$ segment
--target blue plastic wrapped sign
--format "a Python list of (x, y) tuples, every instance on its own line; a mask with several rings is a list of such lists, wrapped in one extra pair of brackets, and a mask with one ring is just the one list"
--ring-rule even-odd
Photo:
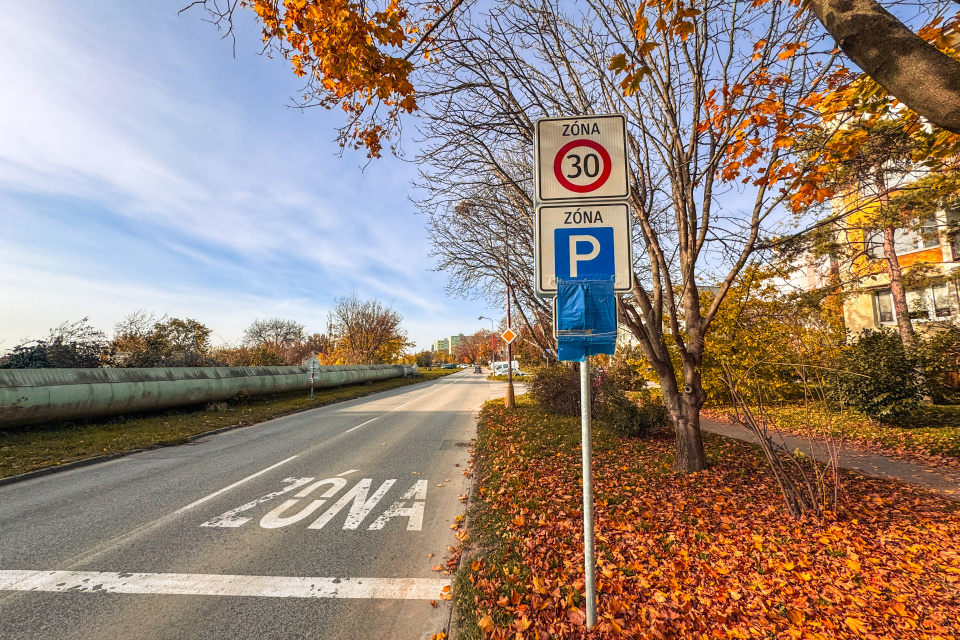
[(614, 280), (566, 280), (558, 279), (556, 303), (558, 351), (558, 361), (582, 361), (590, 355), (613, 354), (615, 350), (617, 335), (616, 297), (614, 291)]

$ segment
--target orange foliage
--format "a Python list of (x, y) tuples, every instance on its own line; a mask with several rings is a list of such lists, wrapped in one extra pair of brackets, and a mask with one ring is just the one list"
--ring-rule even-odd
[[(339, 105), (355, 124), (348, 134), (355, 148), (366, 148), (370, 156), (380, 156), (383, 140), (390, 136), (390, 125), (402, 111), (408, 113), (417, 109), (414, 87), (409, 77), (415, 65), (403, 56), (400, 47), (417, 42), (419, 33), (425, 25), (413, 19), (401, 0), (390, 0), (381, 10), (370, 10), (367, 3), (348, 0), (245, 0), (244, 5), (255, 11), (261, 22), (264, 42), (277, 47), (290, 62), (296, 75), (309, 78), (312, 89), (321, 96), (320, 103), (327, 107)], [(360, 119), (366, 108), (377, 104), (385, 105), (389, 112), (386, 124)]]
[(485, 638), (533, 640), (544, 638), (837, 638), (944, 639), (960, 637), (960, 518), (955, 505), (917, 489), (878, 480), (850, 477), (845, 480), (845, 512), (818, 523), (796, 521), (786, 516), (779, 490), (761, 458), (746, 444), (707, 437), (708, 451), (716, 461), (708, 472), (672, 475), (662, 464), (672, 456), (672, 437), (643, 442), (620, 440), (595, 453), (598, 624), (590, 633), (585, 629), (581, 499), (579, 450), (558, 443), (565, 435), (540, 426), (542, 419), (524, 409), (506, 412), (500, 404), (487, 404), (481, 416), (482, 450), (477, 450), (479, 519), (493, 518), (477, 545), (494, 553), (474, 559), (466, 575), (474, 590), (474, 613)]
[[(836, 191), (828, 185), (828, 177), (833, 167), (856, 154), (858, 141), (846, 134), (839, 124), (851, 115), (873, 119), (888, 117), (892, 113), (908, 113), (905, 123), (917, 140), (916, 161), (943, 159), (960, 154), (960, 136), (936, 129), (931, 132), (923, 127), (918, 116), (902, 109), (897, 100), (867, 76), (856, 74), (844, 67), (826, 69), (808, 94), (791, 103), (785, 103), (773, 89), (791, 83), (789, 71), (774, 76), (767, 67), (759, 67), (741, 84), (725, 85), (711, 91), (706, 98), (707, 116), (698, 123), (698, 133), (720, 136), (731, 135), (732, 139), (718, 172), (722, 180), (768, 187), (779, 184), (781, 193), (788, 194), (791, 207), (795, 212), (833, 197)], [(636, 63), (630, 62), (624, 53), (611, 58), (609, 69), (624, 76), (620, 86), (626, 95), (634, 94), (651, 71), (647, 57), (670, 38), (685, 41), (694, 30), (696, 17), (700, 12), (681, 0), (642, 0), (637, 10), (634, 29), (638, 44), (633, 54)], [(938, 17), (918, 31), (919, 36), (952, 57), (960, 57), (960, 11), (951, 17)], [(775, 157), (778, 150), (790, 150), (803, 135), (821, 127), (835, 130), (821, 151), (802, 162), (786, 162)], [(790, 42), (779, 45), (779, 52), (770, 62), (788, 61), (808, 49), (808, 42)], [(769, 43), (761, 38), (753, 47), (753, 61), (762, 61)], [(762, 137), (755, 134), (764, 128), (772, 128), (772, 134)], [(651, 27), (646, 11), (652, 11), (658, 16)], [(753, 0), (754, 8), (767, 4), (771, 0)], [(799, 0), (793, 0), (789, 5), (806, 10)], [(767, 87), (772, 90), (764, 94), (755, 90)], [(744, 100), (745, 93), (758, 97)]]

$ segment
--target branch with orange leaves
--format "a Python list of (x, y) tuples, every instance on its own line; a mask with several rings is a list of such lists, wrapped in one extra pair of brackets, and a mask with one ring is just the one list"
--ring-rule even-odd
[[(195, 0), (182, 11), (201, 5), (207, 12), (209, 21), (232, 37), (234, 13), (238, 7), (255, 12), (261, 27), (265, 51), (278, 53), (290, 63), (295, 74), (306, 79), (303, 98), (296, 106), (340, 107), (348, 116), (349, 122), (339, 130), (340, 147), (365, 148), (369, 157), (380, 157), (384, 142), (399, 132), (399, 116), (418, 110), (411, 74), (415, 71), (414, 55), (434, 41), (437, 31), (448, 22), (464, 0), (457, 0), (446, 10), (439, 4), (426, 5), (415, 15), (406, 1), (386, 0), (382, 6), (370, 8), (366, 2), (351, 0)], [(432, 52), (427, 48), (423, 53), (424, 60), (429, 60)], [(432, 21), (427, 14), (440, 16)], [(380, 104), (387, 109), (378, 114)]]

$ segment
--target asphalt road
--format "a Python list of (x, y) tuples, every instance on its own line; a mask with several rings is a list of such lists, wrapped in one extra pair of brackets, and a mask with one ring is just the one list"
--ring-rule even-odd
[(159, 449), (0, 488), (0, 636), (1, 640), (146, 639), (309, 639), (420, 640), (447, 629), (451, 602), (440, 598), (451, 577), (434, 571), (455, 542), (451, 525), (464, 508), (457, 496), (467, 494), (471, 480), (463, 475), (469, 459), (467, 443), (475, 436), (475, 412), (484, 401), (502, 394), (503, 386), (469, 370), (439, 380), (318, 409), (208, 437), (183, 446)]

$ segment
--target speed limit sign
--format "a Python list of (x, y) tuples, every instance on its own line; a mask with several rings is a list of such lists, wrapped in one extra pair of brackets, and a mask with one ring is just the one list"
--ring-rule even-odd
[(543, 203), (551, 202), (588, 199), (592, 202), (626, 199), (629, 195), (626, 148), (626, 121), (624, 116), (618, 114), (580, 117), (546, 118), (538, 120), (535, 125), (535, 187), (537, 200)]

